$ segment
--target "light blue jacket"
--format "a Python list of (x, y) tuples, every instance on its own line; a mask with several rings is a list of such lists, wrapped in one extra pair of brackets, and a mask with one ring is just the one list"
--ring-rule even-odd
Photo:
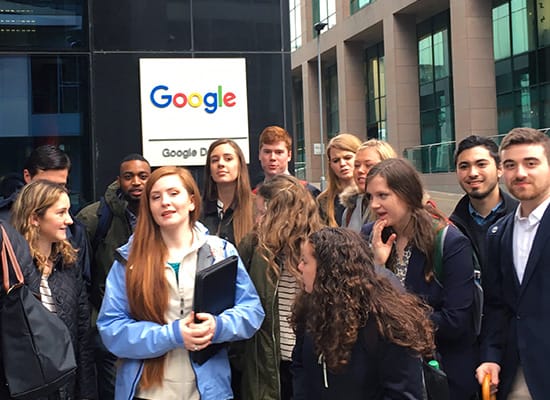
[[(131, 400), (135, 395), (136, 389), (141, 377), (144, 359), (158, 357), (176, 348), (185, 346), (179, 327), (179, 320), (163, 325), (148, 321), (136, 321), (130, 315), (125, 280), (125, 267), (120, 261), (115, 261), (107, 277), (104, 300), (98, 317), (97, 324), (102, 340), (108, 350), (120, 358), (122, 362), (117, 371), (115, 395), (115, 400)], [(220, 343), (248, 339), (259, 329), (264, 318), (264, 312), (255, 288), (239, 257), (236, 288), (235, 306), (216, 316), (216, 331), (211, 342)], [(201, 400), (221, 400), (233, 398), (231, 387), (231, 377), (227, 349), (223, 348), (202, 365), (192, 363)], [(206, 241), (213, 250), (212, 263), (238, 253), (232, 244), (215, 236), (206, 235), (203, 225), (197, 224), (195, 231), (201, 236), (200, 240)], [(130, 237), (129, 242), (117, 250), (123, 258), (127, 259), (132, 240)]]

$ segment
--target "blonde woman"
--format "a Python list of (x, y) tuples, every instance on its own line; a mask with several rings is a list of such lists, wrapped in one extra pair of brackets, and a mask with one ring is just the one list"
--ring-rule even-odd
[(348, 188), (355, 191), (354, 171), (355, 153), (361, 144), (360, 139), (354, 135), (347, 133), (342, 133), (331, 139), (327, 148), (327, 156), (330, 167), (328, 173), (328, 187), (317, 198), (319, 205), (320, 213), (324, 223), (329, 226), (336, 227), (341, 225), (342, 221), (342, 215), (345, 208), (339, 201), (339, 194)]
[(353, 230), (359, 232), (364, 223), (368, 222), (370, 211), (368, 205), (368, 201), (365, 197), (365, 187), (367, 174), (372, 167), (382, 161), (391, 158), (396, 158), (397, 154), (390, 144), (384, 141), (376, 139), (371, 139), (361, 144), (356, 153), (355, 157), (353, 178), (355, 182), (355, 187), (351, 187), (340, 194), (340, 201), (345, 207), (342, 218), (342, 226)]
[(252, 339), (246, 342), (243, 357), (243, 376), (241, 389), (242, 399), (283, 400), (291, 400), (293, 393), (292, 378), (290, 370), (292, 350), (295, 342), (295, 336), (289, 324), (292, 303), (299, 288), (301, 275), (297, 269), (299, 263), (300, 245), (312, 233), (321, 228), (317, 204), (308, 191), (298, 179), (288, 175), (277, 175), (260, 187), (256, 199), (258, 216), (257, 223), (257, 231), (245, 237), (239, 246), (239, 253), (243, 258), (260, 297), (266, 316), (261, 328)]
[(95, 399), (95, 376), (92, 351), (89, 341), (90, 314), (86, 289), (77, 260), (77, 252), (67, 239), (67, 230), (73, 222), (69, 214), (70, 202), (67, 190), (62, 185), (44, 180), (38, 180), (30, 183), (21, 190), (13, 206), (12, 223), (28, 242), (35, 266), (41, 275), (40, 286), (41, 301), (48, 310), (56, 314), (67, 326), (70, 333), (77, 362), (77, 372), (74, 378), (61, 388), (48, 400), (75, 399)]

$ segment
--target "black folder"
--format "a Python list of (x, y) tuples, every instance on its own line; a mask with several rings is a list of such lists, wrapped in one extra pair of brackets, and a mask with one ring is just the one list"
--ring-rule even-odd
[[(209, 313), (216, 316), (225, 310), (234, 306), (238, 260), (238, 256), (232, 256), (198, 271), (195, 278), (193, 309), (195, 313)], [(198, 364), (202, 364), (219, 351), (225, 345), (221, 344), (211, 344), (203, 350), (190, 352), (191, 359)]]

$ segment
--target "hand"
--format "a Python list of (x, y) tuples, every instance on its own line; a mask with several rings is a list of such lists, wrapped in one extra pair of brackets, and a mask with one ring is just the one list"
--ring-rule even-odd
[[(183, 337), (185, 348), (189, 351), (198, 351), (203, 349), (210, 345), (212, 339), (215, 332), (216, 326), (215, 318), (211, 314), (205, 313), (194, 314), (192, 311), (188, 316), (180, 320), (179, 325), (181, 333)], [(195, 323), (195, 317), (201, 322)]]
[(476, 370), (476, 377), (480, 385), (482, 385), (486, 374), (490, 373), (491, 379), (491, 393), (495, 393), (498, 389), (499, 379), (500, 367), (497, 363), (491, 362), (483, 362)]
[(373, 252), (375, 265), (379, 265), (381, 266), (385, 265), (391, 253), (392, 248), (393, 244), (397, 238), (396, 234), (393, 232), (385, 243), (382, 239), (382, 230), (386, 227), (387, 221), (378, 219), (374, 223), (372, 233), (372, 238), (371, 247)]

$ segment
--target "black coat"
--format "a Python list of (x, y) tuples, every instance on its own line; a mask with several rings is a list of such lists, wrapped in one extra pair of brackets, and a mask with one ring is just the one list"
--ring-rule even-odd
[[(63, 388), (69, 396), (64, 399), (95, 399), (95, 376), (92, 351), (89, 341), (90, 317), (86, 288), (79, 269), (71, 266), (64, 267), (60, 259), (56, 264), (53, 271), (48, 280), (52, 294), (56, 303), (57, 315), (68, 327), (73, 343), (77, 365), (77, 373), (74, 379)], [(1, 222), (7, 232), (24, 276), (25, 283), (33, 293), (39, 294), (40, 280), (40, 274), (32, 260), (27, 242), (13, 227), (4, 221)], [(3, 371), (2, 358), (0, 353), (0, 399), (9, 399)], [(48, 399), (58, 399), (62, 397), (53, 395)], [(10, 283), (15, 283), (14, 276)], [(3, 286), (0, 292), (4, 294)]]
[(345, 370), (335, 375), (326, 369), (326, 380), (323, 370), (323, 366), (314, 350), (313, 341), (309, 335), (298, 334), (293, 355), (294, 400), (330, 400), (342, 398), (349, 400), (376, 400), (421, 399), (423, 391), (421, 364), (421, 360), (419, 356), (408, 349), (389, 342), (380, 337), (373, 320), (369, 319), (366, 326), (359, 330), (357, 341), (352, 349), (351, 359)]
[(481, 225), (477, 224), (470, 214), (469, 209), (470, 201), (468, 195), (463, 196), (456, 206), (453, 212), (449, 218), (460, 230), (461, 232), (469, 238), (473, 248), (481, 265), (482, 270), (485, 270), (484, 261), (487, 257), (486, 252), (486, 237), (490, 226), (506, 215), (515, 211), (518, 205), (518, 201), (513, 198), (509, 195), (501, 190), (502, 204), (491, 218), (485, 224)]

